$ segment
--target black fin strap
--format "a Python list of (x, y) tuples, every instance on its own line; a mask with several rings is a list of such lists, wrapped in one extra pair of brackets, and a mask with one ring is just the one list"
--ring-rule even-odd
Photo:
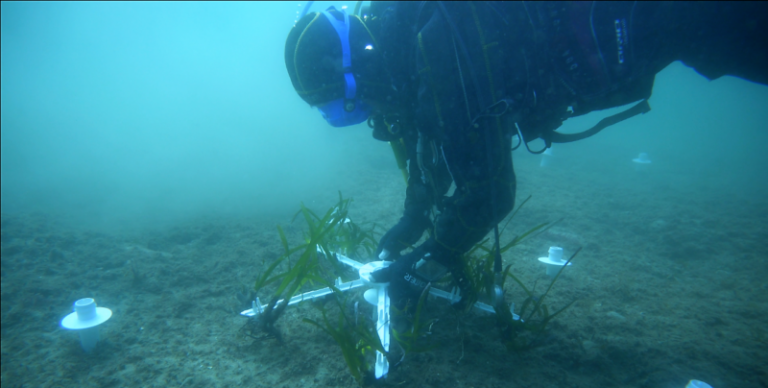
[(582, 132), (571, 134), (565, 134), (553, 131), (543, 136), (545, 141), (548, 143), (566, 143), (584, 139), (596, 134), (605, 128), (637, 115), (649, 112), (651, 108), (646, 98), (645, 99), (631, 108), (603, 119), (591, 128)]

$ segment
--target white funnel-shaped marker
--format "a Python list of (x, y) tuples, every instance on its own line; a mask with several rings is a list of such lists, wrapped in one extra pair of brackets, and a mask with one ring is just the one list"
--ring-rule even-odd
[[(556, 276), (562, 266), (566, 265), (566, 260), (563, 259), (563, 249), (559, 247), (550, 247), (548, 253), (548, 257), (542, 257), (538, 258), (539, 261), (546, 264), (546, 272), (548, 276), (552, 277)], [(568, 265), (572, 265), (572, 263), (568, 263)]]
[(638, 157), (632, 160), (636, 171), (647, 171), (648, 168), (651, 163), (651, 161), (648, 157), (648, 153), (640, 153)]
[(550, 147), (545, 150), (541, 155), (541, 159), (540, 166), (544, 167), (548, 166), (552, 164), (552, 158), (554, 157), (552, 152), (552, 148)]
[(66, 316), (61, 322), (61, 326), (66, 329), (79, 331), (82, 348), (87, 352), (91, 352), (95, 347), (99, 339), (99, 335), (98, 326), (110, 319), (112, 315), (112, 310), (102, 307), (97, 307), (93, 298), (84, 298), (74, 302), (74, 312)]

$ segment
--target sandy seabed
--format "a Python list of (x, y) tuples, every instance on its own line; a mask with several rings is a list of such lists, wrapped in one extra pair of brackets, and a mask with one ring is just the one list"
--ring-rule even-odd
[[(430, 332), (437, 349), (407, 356), (382, 385), (416, 387), (633, 387), (682, 388), (693, 377), (719, 388), (768, 388), (768, 196), (765, 191), (729, 186), (726, 173), (707, 179), (653, 165), (656, 170), (635, 174), (631, 165), (603, 166), (585, 158), (540, 169), (537, 156), (516, 157), (519, 202), (532, 193), (533, 197), (502, 236), (503, 241), (542, 222), (564, 218), (557, 225), (503, 255), (519, 279), (541, 291), (548, 280), (538, 260), (553, 244), (563, 247), (567, 256), (580, 246), (582, 250), (548, 296), (551, 310), (577, 299), (576, 303), (554, 320), (539, 347), (523, 352), (510, 352), (500, 343), (493, 316), (472, 314), (459, 318), (443, 300), (429, 300), (425, 315), (437, 320)], [(2, 387), (356, 387), (338, 347), (328, 335), (300, 320), (319, 317), (318, 309), (303, 305), (290, 307), (278, 323), (285, 340), (254, 340), (239, 333), (246, 320), (237, 313), (248, 306), (248, 291), (261, 270), (283, 250), (274, 225), (281, 224), (293, 244), (300, 242), (303, 225), (288, 216), (230, 220), (207, 218), (141, 233), (106, 233), (72, 228), (45, 214), (2, 215)], [(359, 223), (395, 224), (403, 205), (404, 186), (398, 170), (361, 164), (340, 175), (356, 177), (341, 183), (344, 196), (354, 198), (350, 216)], [(92, 355), (82, 352), (77, 335), (58, 326), (77, 298), (90, 297), (114, 311), (114, 317), (101, 327), (101, 341)], [(321, 212), (335, 203), (337, 193), (331, 188), (317, 193), (314, 208)], [(521, 302), (524, 294), (508, 282), (508, 300)]]

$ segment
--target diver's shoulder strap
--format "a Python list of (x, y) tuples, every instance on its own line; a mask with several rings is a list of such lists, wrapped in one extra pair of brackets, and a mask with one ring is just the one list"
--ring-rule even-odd
[(549, 147), (553, 143), (566, 143), (584, 139), (596, 134), (605, 128), (637, 115), (649, 112), (651, 108), (646, 98), (629, 109), (605, 118), (600, 121), (593, 127), (582, 132), (570, 134), (565, 134), (554, 131), (547, 132), (541, 135)]

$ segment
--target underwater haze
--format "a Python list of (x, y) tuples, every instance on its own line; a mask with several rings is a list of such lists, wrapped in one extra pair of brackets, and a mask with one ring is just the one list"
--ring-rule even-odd
[(101, 227), (156, 224), (205, 214), (230, 215), (293, 212), (300, 201), (311, 201), (316, 191), (338, 189), (328, 181), (339, 177), (339, 166), (350, 163), (360, 149), (386, 146), (368, 141), (368, 129), (355, 128), (333, 129), (294, 92), (283, 63), (284, 40), (296, 17), (297, 3), (107, 2), (56, 3), (2, 2), (2, 211), (8, 213), (41, 211)]
[[(206, 214), (240, 215), (293, 210), (298, 202), (310, 200), (318, 190), (336, 190), (345, 177), (338, 172), (344, 164), (361, 163), (350, 156), (386, 153), (386, 146), (372, 140), (365, 125), (334, 130), (294, 92), (283, 62), (284, 39), (295, 18), (298, 3), (154, 3), (49, 3), (3, 2), (2, 21), (2, 212), (43, 211), (103, 227), (138, 224), (143, 225)], [(698, 171), (728, 167), (739, 183), (764, 183), (751, 174), (765, 161), (765, 88), (727, 77), (711, 83), (678, 63), (660, 75), (651, 101), (654, 113), (629, 121), (571, 147), (577, 154), (624, 157), (644, 151), (674, 165), (688, 165)], [(580, 129), (601, 118), (599, 113), (568, 121), (562, 130)], [(329, 4), (315, 4), (317, 10)]]
[[(256, 295), (265, 303), (280, 282), (253, 289), (265, 273), (299, 268), (296, 256), (272, 268), (287, 249), (305, 243), (310, 232), (297, 212), (303, 203), (322, 217), (343, 197), (354, 199), (348, 213), (351, 223), (378, 238), (402, 216), (406, 186), (388, 144), (374, 140), (367, 124), (334, 129), (295, 93), (284, 65), (284, 42), (304, 2), (2, 2), (0, 32), (0, 151), (2, 387), (357, 387), (340, 348), (331, 336), (304, 321), (355, 315), (355, 324), (374, 323), (360, 287), (341, 303), (291, 305), (275, 325), (281, 336), (254, 335), (241, 312), (252, 307)], [(768, 380), (768, 87), (729, 76), (710, 81), (677, 61), (656, 75), (650, 112), (618, 123), (585, 140), (553, 146), (551, 158), (518, 149), (512, 152), (517, 180), (517, 205), (531, 198), (501, 233), (501, 245), (548, 221), (550, 227), (503, 253), (503, 263), (520, 282), (505, 282), (505, 300), (519, 311), (526, 301), (540, 300), (551, 280), (539, 259), (555, 245), (568, 257), (579, 252), (545, 297), (550, 312), (566, 307), (526, 351), (511, 351), (502, 343), (494, 315), (474, 312), (460, 315), (442, 299), (426, 299), (422, 315), (424, 350), (396, 356), (384, 386), (450, 388), (479, 387), (683, 388), (694, 378), (718, 388), (766, 388)], [(79, 335), (60, 326), (80, 298), (91, 298), (114, 314), (98, 328), (101, 337), (92, 353), (83, 352)], [(580, 132), (626, 106), (567, 120), (561, 132)], [(393, 311), (392, 327), (404, 334), (412, 317)], [(315, 2), (310, 11), (347, 6), (355, 3)], [(638, 167), (632, 160), (645, 152), (653, 163)], [(304, 282), (298, 292), (315, 291), (320, 283)], [(351, 257), (365, 264), (375, 259), (371, 253)], [(374, 351), (356, 347), (372, 363)], [(344, 281), (356, 280), (357, 272), (346, 271)], [(518, 284), (534, 291), (531, 300)]]

